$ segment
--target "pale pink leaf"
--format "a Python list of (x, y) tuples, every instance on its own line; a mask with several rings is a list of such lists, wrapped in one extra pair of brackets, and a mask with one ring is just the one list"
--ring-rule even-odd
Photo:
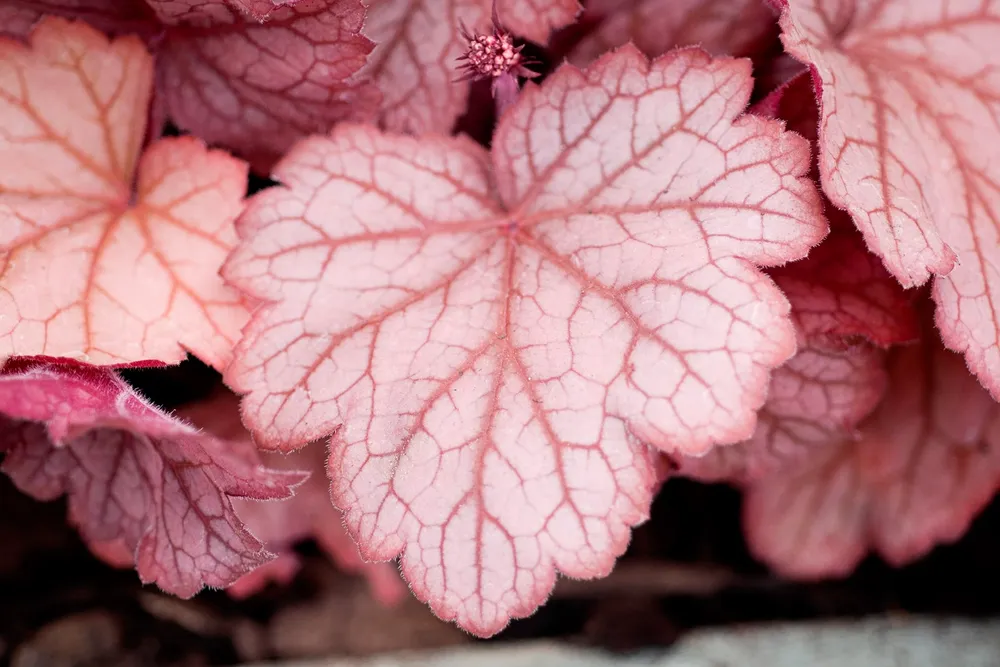
[(790, 0), (781, 22), (788, 51), (811, 65), (822, 87), (820, 167), (824, 189), (835, 204), (848, 210), (871, 247), (905, 286), (919, 285), (936, 273), (934, 296), (938, 305), (937, 320), (948, 347), (964, 352), (971, 368), (996, 397), (1000, 395), (1000, 312), (995, 305), (1000, 297), (1000, 281), (994, 268), (1000, 261), (1000, 181), (996, 174), (996, 156), (1000, 146), (1000, 3), (993, 0)]
[(607, 51), (631, 42), (652, 58), (678, 46), (697, 45), (716, 55), (750, 56), (759, 52), (777, 35), (777, 13), (762, 0), (591, 0), (587, 5), (584, 18), (597, 24), (594, 29), (575, 47), (570, 56), (571, 62), (581, 65), (589, 63)]
[[(250, 160), (255, 169), (266, 173), (275, 159), (300, 137), (327, 130), (340, 119), (370, 119), (377, 109), (379, 98), (374, 86), (352, 78), (364, 64), (373, 44), (360, 34), (365, 9), (359, 0), (311, 0), (275, 9), (264, 24), (235, 15), (228, 20), (220, 13), (195, 26), (180, 25), (168, 30), (159, 48), (158, 85), (169, 115), (178, 126), (210, 142), (228, 147)], [(222, 11), (233, 13), (227, 6), (220, 5)]]
[[(227, 590), (236, 597), (246, 597), (257, 592), (270, 583), (288, 583), (299, 569), (300, 563), (293, 549), (296, 542), (315, 537), (319, 546), (342, 571), (367, 577), (375, 600), (387, 605), (398, 603), (408, 592), (394, 567), (385, 563), (368, 563), (361, 559), (358, 549), (344, 528), (342, 515), (331, 505), (329, 481), (327, 477), (325, 447), (320, 443), (312, 443), (305, 448), (289, 455), (263, 453), (263, 462), (273, 469), (309, 473), (309, 478), (296, 488), (294, 496), (283, 500), (262, 502), (250, 499), (238, 499), (233, 502), (237, 514), (252, 532), (271, 551), (277, 554), (278, 558), (245, 575)], [(179, 411), (182, 417), (220, 438), (254, 451), (253, 441), (241, 422), (238, 397), (228, 391), (220, 391), (205, 400), (184, 407)]]
[(259, 193), (238, 226), (243, 242), (226, 265), (225, 275), (264, 304), (252, 320), (226, 381), (245, 396), (243, 417), (264, 447), (289, 450), (332, 432), (330, 470), (335, 500), (367, 558), (390, 559), (401, 553), (401, 566), (414, 591), (442, 616), (479, 635), (490, 635), (544, 601), (558, 573), (591, 578), (607, 573), (628, 542), (630, 527), (646, 518), (656, 477), (652, 448), (692, 454), (751, 434), (771, 368), (784, 362), (796, 347), (786, 299), (757, 267), (799, 258), (826, 233), (817, 192), (807, 178), (809, 146), (774, 121), (741, 115), (752, 87), (748, 62), (710, 58), (699, 50), (676, 51), (652, 63), (628, 46), (583, 71), (564, 65), (540, 87), (529, 84), (498, 126), (492, 154), (462, 138), (409, 138), (351, 125), (299, 144), (274, 171), (283, 186)]
[(137, 39), (126, 37), (111, 42), (86, 24), (48, 18), (33, 32), (31, 49), (5, 39), (0, 46), (0, 163), (17, 167), (0, 170), (0, 357), (41, 355), (72, 358), (100, 364), (121, 364), (150, 359), (169, 363), (183, 360), (188, 350), (219, 369), (225, 365), (248, 314), (238, 293), (224, 284), (217, 271), (236, 240), (233, 222), (243, 206), (247, 170), (244, 164), (220, 152), (209, 151), (194, 138), (163, 139), (140, 155), (152, 78), (152, 60)]
[(129, 554), (142, 580), (182, 597), (192, 596), (204, 586), (223, 587), (271, 557), (241, 522), (231, 507), (231, 497), (286, 498), (303, 475), (266, 469), (252, 456), (159, 411), (144, 400), (110, 370), (76, 366), (34, 364), (0, 376), (0, 450), (6, 453), (1, 467), (21, 490), (41, 500), (50, 500), (64, 494), (68, 495), (70, 519), (100, 555), (120, 563)]
[(847, 575), (871, 549), (897, 567), (926, 554), (933, 546), (958, 539), (981, 508), (992, 498), (1000, 480), (1000, 407), (968, 372), (960, 356), (941, 349), (936, 342), (894, 349), (890, 365), (890, 386), (880, 407), (861, 427), (860, 435), (814, 451), (815, 455), (755, 482), (748, 490), (745, 506), (745, 525), (750, 546), (757, 555), (784, 575), (805, 578)]

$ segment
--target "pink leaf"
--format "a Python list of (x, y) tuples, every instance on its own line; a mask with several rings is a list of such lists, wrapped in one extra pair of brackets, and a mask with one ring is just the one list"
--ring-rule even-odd
[(750, 435), (771, 369), (787, 359), (796, 346), (786, 300), (756, 267), (799, 258), (826, 233), (816, 190), (804, 176), (809, 164), (808, 144), (773, 121), (741, 115), (751, 89), (749, 62), (711, 59), (701, 50), (677, 51), (651, 63), (627, 46), (584, 72), (564, 65), (540, 87), (528, 85), (497, 128), (492, 156), (467, 140), (391, 135), (352, 125), (299, 144), (275, 170), (283, 186), (259, 193), (239, 223), (243, 242), (227, 264), (226, 276), (265, 304), (252, 320), (226, 381), (243, 393), (246, 423), (265, 447), (289, 450), (332, 432), (330, 470), (335, 500), (366, 557), (386, 560), (401, 553), (402, 568), (415, 592), (440, 615), (479, 635), (491, 635), (513, 618), (531, 613), (550, 592), (557, 570), (574, 577), (601, 577), (627, 545), (630, 527), (646, 518), (655, 477), (651, 444), (666, 451), (694, 453)]
[(608, 51), (631, 41), (649, 57), (658, 56), (677, 46), (698, 45), (713, 54), (743, 56), (754, 55), (776, 37), (776, 13), (761, 0), (593, 0), (588, 2), (585, 17), (598, 24), (574, 49), (569, 59), (576, 64), (585, 65)]
[[(287, 583), (299, 569), (300, 564), (293, 549), (294, 543), (313, 537), (336, 565), (346, 572), (365, 576), (370, 583), (374, 597), (383, 604), (394, 605), (408, 593), (393, 566), (383, 563), (367, 563), (361, 559), (357, 547), (344, 529), (342, 515), (330, 503), (330, 487), (325, 468), (325, 448), (318, 442), (290, 455), (264, 454), (264, 463), (276, 470), (309, 471), (309, 478), (296, 488), (294, 496), (280, 501), (261, 502), (250, 499), (234, 501), (236, 512), (249, 528), (278, 558), (242, 577), (228, 591), (236, 597), (246, 597), (262, 589), (270, 582)], [(208, 399), (185, 407), (181, 411), (182, 416), (215, 436), (254, 450), (253, 441), (241, 422), (238, 397), (228, 391), (218, 392)]]
[(782, 21), (785, 44), (792, 55), (811, 64), (822, 88), (822, 123), (820, 137), (820, 168), (824, 189), (835, 204), (848, 210), (872, 249), (882, 257), (890, 271), (906, 286), (923, 284), (934, 273), (938, 324), (948, 346), (965, 354), (971, 368), (995, 396), (1000, 397), (1000, 312), (995, 305), (1000, 296), (1000, 280), (993, 269), (1000, 261), (996, 230), (1000, 223), (1000, 183), (996, 175), (996, 156), (1000, 142), (1000, 82), (994, 74), (1000, 65), (1000, 3), (977, 0), (929, 0), (915, 4), (906, 0), (790, 0)]
[(247, 174), (245, 165), (190, 138), (161, 139), (140, 156), (152, 77), (152, 61), (138, 40), (126, 37), (110, 42), (87, 25), (52, 18), (44, 20), (32, 35), (30, 50), (13, 41), (0, 41), (0, 122), (6, 129), (0, 137), (0, 163), (18, 167), (0, 170), (0, 360), (10, 355), (64, 357), (104, 364), (122, 364), (141, 360), (182, 361), (187, 349), (218, 368), (224, 367), (248, 314), (238, 293), (225, 285), (217, 272), (235, 240), (233, 221), (242, 208)]
[[(469, 92), (469, 80), (459, 80), (459, 58), (465, 52), (466, 44), (461, 32), (462, 24), (474, 32), (486, 32), (490, 25), (492, 0), (381, 0), (371, 4), (364, 32), (376, 45), (362, 74), (377, 83), (383, 97), (379, 120), (382, 126), (390, 130), (419, 134), (428, 132), (448, 134), (465, 108)], [(580, 8), (576, 0), (511, 0), (499, 3), (500, 17), (504, 27), (530, 39), (545, 42), (551, 30), (571, 22)]]
[(203, 28), (182, 25), (169, 30), (160, 48), (159, 83), (169, 115), (178, 126), (211, 142), (233, 148), (248, 158), (258, 171), (264, 172), (295, 140), (312, 133), (325, 131), (344, 118), (370, 118), (378, 106), (378, 94), (374, 87), (350, 79), (364, 64), (373, 44), (359, 34), (365, 14), (360, 0), (313, 0), (275, 9), (263, 25), (236, 17), (224, 24), (221, 17), (214, 17), (211, 27)]
[(889, 367), (891, 385), (882, 404), (861, 428), (860, 436), (814, 452), (814, 456), (798, 464), (778, 471), (751, 486), (745, 503), (745, 523), (750, 545), (758, 556), (787, 577), (814, 578), (848, 574), (871, 548), (895, 565), (902, 565), (927, 553), (934, 545), (957, 540), (998, 488), (1000, 473), (1000, 408), (966, 369), (960, 357), (929, 343), (895, 349)]
[(70, 519), (99, 553), (119, 562), (129, 552), (143, 581), (185, 598), (193, 595), (204, 586), (222, 587), (271, 558), (233, 512), (230, 497), (284, 498), (302, 478), (301, 474), (268, 470), (254, 458), (165, 414), (148, 404), (111, 371), (81, 366), (35, 364), (0, 377), (0, 451), (6, 452), (2, 467), (22, 491), (44, 501), (68, 494)]

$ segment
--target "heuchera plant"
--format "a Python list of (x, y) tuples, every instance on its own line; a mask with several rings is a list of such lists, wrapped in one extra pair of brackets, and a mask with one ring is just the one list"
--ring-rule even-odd
[[(484, 637), (543, 604), (558, 576), (597, 577), (608, 574), (662, 483), (673, 475), (733, 483), (745, 491), (745, 533), (755, 554), (788, 578), (846, 575), (869, 551), (902, 565), (959, 536), (1000, 486), (1000, 241), (1000, 0), (591, 0), (296, 0), (0, 0), (0, 448), (3, 469), (21, 490), (41, 500), (67, 495), (70, 519), (96, 554), (181, 597), (211, 585), (241, 597), (295, 574), (294, 542), (311, 537), (342, 567), (367, 577), (377, 598), (390, 605), (409, 588), (440, 616)], [(177, 364), (190, 353), (219, 371), (229, 389), (168, 415), (129, 387), (116, 368)], [(251, 170), (276, 181), (245, 198)]]

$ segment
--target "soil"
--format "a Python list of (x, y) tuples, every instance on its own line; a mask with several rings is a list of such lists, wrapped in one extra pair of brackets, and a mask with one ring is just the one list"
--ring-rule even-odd
[[(39, 503), (23, 496), (0, 474), (0, 667), (185, 667), (238, 664), (255, 660), (330, 655), (358, 655), (411, 648), (428, 648), (479, 641), (438, 620), (414, 598), (393, 609), (382, 608), (369, 598), (364, 582), (337, 571), (310, 542), (300, 545), (306, 566), (290, 586), (270, 588), (247, 600), (236, 602), (221, 591), (207, 591), (186, 602), (141, 585), (132, 570), (116, 570), (94, 559), (65, 521), (65, 503)], [(992, 503), (958, 544), (941, 547), (911, 566), (894, 570), (872, 557), (845, 580), (809, 583), (786, 582), (773, 577), (748, 555), (739, 527), (740, 495), (732, 488), (677, 481), (668, 482), (655, 502), (651, 520), (636, 531), (631, 547), (609, 579), (591, 582), (561, 582), (552, 599), (532, 617), (514, 622), (494, 640), (499, 642), (546, 638), (622, 651), (670, 643), (693, 628), (759, 621), (934, 613), (976, 617), (1000, 614), (1000, 502)], [(153, 400), (168, 408), (207, 395), (218, 379), (210, 369), (188, 361), (175, 369), (128, 371), (128, 379)]]

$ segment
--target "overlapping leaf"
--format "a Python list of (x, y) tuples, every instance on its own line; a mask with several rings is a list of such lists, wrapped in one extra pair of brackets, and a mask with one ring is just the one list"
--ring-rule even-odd
[(748, 489), (745, 508), (745, 525), (750, 545), (757, 555), (786, 576), (810, 578), (848, 574), (871, 549), (898, 566), (925, 554), (937, 544), (958, 539), (981, 508), (991, 499), (1000, 482), (1000, 407), (968, 372), (960, 356), (940, 348), (930, 330), (927, 342), (894, 349), (890, 363), (890, 386), (880, 407), (861, 427), (859, 437), (845, 439), (836, 446), (815, 450), (814, 456), (760, 480)]
[(786, 299), (756, 267), (799, 258), (826, 233), (817, 193), (807, 178), (809, 147), (774, 121), (740, 116), (752, 88), (748, 62), (712, 59), (699, 50), (677, 51), (651, 63), (629, 46), (582, 71), (565, 65), (540, 87), (528, 86), (497, 128), (492, 156), (464, 139), (413, 139), (352, 125), (300, 144), (274, 172), (284, 186), (259, 193), (240, 222), (242, 242), (224, 272), (250, 295), (266, 302), (250, 324), (226, 381), (243, 393), (246, 423), (267, 448), (291, 449), (332, 432), (330, 471), (335, 499), (366, 556), (385, 560), (398, 554), (412, 589), (438, 613), (483, 636), (534, 610), (552, 587), (557, 570), (579, 578), (605, 575), (628, 541), (630, 527), (645, 518), (655, 480), (652, 446), (692, 454), (749, 436), (771, 369), (786, 360), (796, 347)]
[(574, 64), (585, 65), (607, 51), (631, 41), (649, 57), (658, 56), (677, 46), (698, 45), (715, 55), (748, 56), (761, 52), (776, 36), (776, 12), (762, 0), (590, 0), (584, 16), (598, 25), (575, 48), (570, 57)]
[(0, 374), (0, 451), (5, 454), (1, 467), (21, 490), (39, 499), (50, 500), (64, 494), (68, 495), (70, 518), (86, 539), (114, 560), (130, 556), (143, 580), (184, 598), (192, 595), (205, 586), (224, 587), (271, 557), (234, 514), (231, 497), (285, 498), (303, 477), (298, 473), (268, 470), (249, 452), (207, 435), (151, 406), (111, 371), (79, 366), (34, 364)]
[(8, 165), (0, 171), (0, 357), (41, 355), (72, 358), (100, 364), (119, 364), (145, 360), (179, 362), (189, 350), (219, 368), (225, 365), (247, 316), (240, 294), (225, 285), (217, 272), (236, 239), (233, 221), (242, 209), (247, 166), (190, 138), (163, 139), (140, 155), (152, 82), (152, 60), (138, 39), (126, 37), (111, 42), (87, 25), (49, 17), (32, 34), (30, 48), (9, 39), (0, 43), (0, 164)]
[(935, 274), (934, 296), (938, 305), (937, 320), (948, 347), (964, 352), (971, 367), (993, 394), (1000, 397), (1000, 313), (995, 305), (1000, 295), (1000, 281), (994, 267), (1000, 263), (997, 229), (1000, 224), (1000, 183), (996, 170), (1000, 139), (1000, 49), (1000, 3), (995, 0), (933, 0), (917, 3), (906, 0), (790, 0), (781, 22), (788, 51), (813, 66), (822, 88), (820, 167), (824, 188), (834, 203), (848, 210), (870, 246), (904, 285), (919, 285)]

